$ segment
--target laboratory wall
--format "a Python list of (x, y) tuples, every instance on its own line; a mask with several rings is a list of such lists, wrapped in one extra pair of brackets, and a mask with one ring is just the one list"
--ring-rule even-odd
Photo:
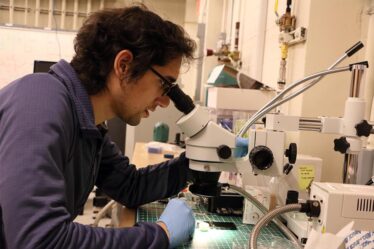
[(75, 32), (55, 31), (9, 27), (0, 26), (0, 53), (1, 57), (0, 64), (0, 89), (17, 78), (33, 72), (33, 66), (34, 60), (57, 61), (63, 59), (70, 61), (73, 55), (73, 40), (75, 36)]

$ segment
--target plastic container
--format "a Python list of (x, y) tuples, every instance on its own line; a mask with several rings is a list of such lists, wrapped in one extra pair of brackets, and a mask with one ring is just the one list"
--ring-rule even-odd
[(169, 127), (166, 123), (160, 122), (159, 122), (155, 124), (153, 131), (153, 141), (161, 142), (165, 143), (168, 142), (169, 136)]

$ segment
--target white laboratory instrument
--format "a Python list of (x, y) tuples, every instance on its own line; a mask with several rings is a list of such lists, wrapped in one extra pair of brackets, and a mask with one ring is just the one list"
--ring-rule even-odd
[(307, 225), (310, 230), (313, 229), (321, 233), (329, 233), (336, 234), (345, 226), (353, 221), (352, 229), (355, 231), (363, 231), (374, 232), (374, 194), (371, 186), (347, 184), (312, 182), (310, 199), (305, 202), (297, 203), (291, 203), (273, 210), (262, 217), (254, 227), (250, 236), (249, 244), (249, 248), (253, 249), (257, 249), (257, 239), (262, 227), (277, 216), (281, 214), (297, 211), (307, 214), (310, 218)]
[[(295, 144), (290, 144), (287, 150), (284, 147), (286, 139), (286, 132), (305, 130), (315, 131), (323, 133), (331, 133), (343, 135), (339, 139), (335, 139), (334, 144), (334, 149), (346, 155), (345, 156), (343, 178), (343, 183), (357, 183), (358, 161), (358, 155), (365, 147), (365, 143), (363, 137), (367, 137), (371, 134), (372, 126), (365, 119), (365, 101), (360, 93), (360, 86), (363, 73), (367, 65), (365, 63), (350, 65), (349, 70), (352, 70), (352, 82), (350, 95), (346, 101), (344, 115), (342, 118), (330, 117), (305, 118), (280, 114), (266, 114), (266, 129), (251, 129), (250, 134), (249, 155), (251, 164), (255, 172), (259, 174), (275, 176), (284, 174), (291, 170), (296, 158), (297, 149)], [(285, 151), (289, 160), (288, 164), (284, 162), (283, 157)]]
[[(247, 158), (235, 158), (235, 146), (236, 136), (208, 119), (209, 115), (207, 110), (199, 106), (195, 106), (191, 99), (184, 101), (188, 98), (177, 86), (169, 93), (169, 97), (173, 100), (177, 108), (186, 114), (176, 123), (186, 135), (186, 155), (190, 160), (190, 168), (196, 171), (209, 173), (225, 171), (246, 171), (247, 166), (251, 166), (255, 174), (274, 176), (288, 175), (296, 163), (297, 155), (297, 146), (292, 143), (286, 146), (286, 131), (310, 130), (325, 133), (334, 133), (344, 135), (340, 138), (335, 140), (335, 150), (339, 151), (345, 155), (343, 178), (343, 183), (356, 183), (358, 167), (358, 153), (366, 147), (361, 137), (366, 137), (370, 135), (372, 127), (364, 118), (365, 104), (360, 87), (364, 70), (368, 66), (366, 61), (339, 68), (334, 69), (335, 65), (345, 58), (350, 56), (364, 46), (360, 42), (344, 53), (342, 57), (327, 70), (307, 77), (289, 86), (281, 92), (247, 121), (237, 136), (243, 136), (254, 123), (268, 112), (306, 90), (325, 76), (329, 74), (347, 71), (352, 71), (352, 79), (350, 95), (346, 102), (344, 116), (340, 118), (331, 117), (303, 118), (278, 114), (267, 114), (266, 119), (266, 129), (251, 129), (250, 133), (249, 154)], [(287, 96), (284, 95), (297, 86), (310, 80), (314, 80), (297, 92)], [(198, 182), (202, 183), (207, 178), (207, 174), (200, 173)], [(217, 174), (212, 179), (208, 181), (212, 183), (218, 181)], [(205, 183), (202, 189), (206, 189)]]
[(374, 231), (374, 190), (372, 186), (334, 183), (328, 183), (316, 182), (312, 184), (310, 198), (312, 200), (316, 200), (320, 203), (321, 209), (320, 215), (313, 219), (312, 225), (315, 230), (322, 232), (336, 233), (349, 222), (354, 221), (353, 229), (364, 231)]
[[(196, 171), (209, 173), (225, 171), (233, 171), (248, 172), (248, 168), (252, 167), (253, 171), (257, 174), (272, 176), (282, 176), (287, 175), (292, 171), (297, 159), (297, 144), (286, 144), (286, 131), (309, 130), (318, 131), (324, 133), (336, 133), (345, 136), (335, 140), (335, 149), (345, 154), (344, 183), (356, 183), (356, 177), (358, 169), (358, 155), (365, 145), (361, 137), (370, 135), (372, 127), (364, 118), (365, 101), (358, 96), (362, 75), (366, 66), (365, 62), (337, 69), (328, 70), (307, 79), (312, 79), (326, 74), (352, 70), (352, 77), (351, 96), (347, 99), (343, 118), (328, 117), (310, 118), (302, 118), (277, 114), (267, 114), (265, 129), (251, 129), (250, 134), (249, 153), (248, 157), (240, 158), (235, 158), (235, 146), (236, 136), (208, 119), (209, 115), (207, 110), (199, 106), (195, 106), (176, 123), (186, 135), (186, 155), (190, 160), (190, 168)], [(208, 175), (203, 176), (200, 172), (200, 184)], [(219, 176), (212, 179), (211, 183), (217, 182)], [(206, 185), (200, 189), (206, 190)]]
[[(359, 42), (350, 49), (327, 70), (309, 76), (287, 87), (250, 118), (237, 135), (242, 137), (257, 121), (276, 107), (289, 100), (308, 89), (325, 76), (329, 74), (347, 71), (352, 71), (352, 81), (350, 95), (346, 102), (345, 111), (343, 118), (335, 118), (321, 117), (308, 119), (277, 114), (267, 114), (265, 129), (254, 129), (250, 131), (250, 142), (248, 148), (249, 154), (241, 158), (235, 157), (236, 136), (208, 119), (209, 114), (204, 108), (194, 105), (191, 99), (187, 101), (185, 95), (179, 88), (175, 87), (168, 95), (174, 102), (177, 108), (186, 114), (177, 123), (188, 138), (186, 140), (186, 157), (190, 159), (190, 167), (195, 173), (195, 183), (190, 187), (190, 191), (198, 194), (212, 196), (219, 195), (220, 187), (217, 183), (221, 171), (231, 171), (248, 172), (250, 168), (257, 174), (272, 176), (285, 176), (291, 172), (297, 160), (297, 149), (296, 144), (286, 144), (285, 136), (287, 131), (310, 130), (325, 133), (331, 133), (342, 134), (341, 138), (334, 141), (335, 145), (334, 149), (345, 154), (345, 161), (343, 177), (345, 183), (356, 183), (359, 152), (365, 148), (365, 144), (362, 138), (370, 135), (372, 127), (364, 118), (365, 102), (361, 97), (360, 86), (364, 69), (368, 66), (366, 61), (339, 68), (334, 68), (337, 64), (364, 46)], [(285, 94), (300, 84), (312, 80), (314, 80), (295, 93), (291, 93), (287, 97)]]

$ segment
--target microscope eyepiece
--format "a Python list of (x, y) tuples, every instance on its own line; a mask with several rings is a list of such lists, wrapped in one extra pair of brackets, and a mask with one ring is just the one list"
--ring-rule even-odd
[(170, 99), (174, 102), (175, 106), (177, 109), (185, 114), (187, 114), (191, 112), (195, 107), (195, 106), (192, 99), (182, 91), (178, 85), (175, 85), (175, 86), (171, 88), (167, 95), (168, 95)]

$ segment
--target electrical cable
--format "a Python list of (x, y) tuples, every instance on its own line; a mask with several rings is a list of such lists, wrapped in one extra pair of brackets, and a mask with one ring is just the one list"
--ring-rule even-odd
[(106, 214), (115, 204), (116, 202), (113, 200), (112, 200), (104, 206), (97, 215), (93, 224), (92, 223), (92, 227), (98, 227), (100, 221)]
[[(228, 185), (229, 188), (234, 191), (238, 193), (248, 200), (258, 208), (261, 212), (265, 214), (269, 212), (265, 206), (249, 193), (242, 188), (234, 185)], [(294, 234), (289, 230), (287, 226), (286, 226), (277, 218), (276, 218), (272, 220), (274, 224), (278, 227), (289, 240), (296, 244), (299, 248), (300, 249), (304, 248), (303, 247)]]
[[(283, 99), (278, 102), (271, 105), (267, 107), (259, 113), (256, 115), (259, 115), (259, 119), (260, 118), (267, 113), (273, 109), (277, 107), (295, 97), (302, 93), (318, 82), (319, 80), (318, 81), (312, 84), (309, 84), (302, 88), (298, 91), (294, 93), (289, 96), (287, 96)], [(334, 69), (322, 71), (323, 75), (318, 77), (323, 77), (328, 74), (336, 73), (350, 70), (348, 65), (347, 67)], [(304, 82), (314, 78), (314, 77), (306, 79), (305, 77), (302, 81), (303, 82), (296, 82), (294, 86), (291, 88), (293, 88)]]
[(303, 88), (299, 91), (279, 101), (278, 100), (288, 92), (297, 86), (305, 82), (313, 79), (319, 77), (316, 82), (310, 82), (314, 84), (318, 82), (323, 76), (330, 74), (346, 71), (350, 70), (349, 66), (333, 69), (325, 70), (311, 75), (306, 77), (305, 78), (294, 83), (285, 89), (271, 100), (262, 108), (253, 115), (243, 126), (239, 132), (237, 136), (242, 137), (254, 123), (260, 119), (264, 115), (274, 108), (295, 97), (303, 92), (312, 86), (311, 84), (310, 84)]
[[(302, 205), (297, 203), (298, 204), (289, 204), (279, 208), (273, 210), (269, 212), (260, 219), (254, 227), (250, 235), (249, 244), (249, 249), (257, 249), (257, 239), (262, 228), (264, 226), (275, 217), (281, 214), (294, 211), (299, 211), (302, 207)], [(299, 247), (302, 248), (304, 247)]]

